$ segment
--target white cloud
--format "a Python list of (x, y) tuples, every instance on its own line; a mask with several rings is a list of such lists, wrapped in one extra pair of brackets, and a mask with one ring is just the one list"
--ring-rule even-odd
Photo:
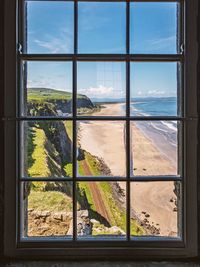
[(143, 95), (143, 92), (142, 91), (138, 91), (137, 94), (139, 96)]
[(120, 90), (116, 90), (112, 87), (108, 87), (101, 85), (97, 86), (99, 87), (91, 87), (79, 90), (79, 93), (82, 94), (86, 95), (91, 98), (118, 98), (123, 97), (125, 96), (124, 91)]
[(153, 96), (161, 96), (166, 94), (166, 92), (165, 91), (157, 90), (149, 90), (147, 93), (148, 95)]
[(56, 36), (51, 36), (53, 35), (46, 34), (40, 39), (35, 39), (33, 40), (36, 45), (43, 48), (48, 49), (46, 50), (50, 53), (66, 53), (71, 50), (72, 41), (71, 43), (70, 40), (72, 40), (72, 34), (70, 31), (63, 28), (62, 27), (59, 31), (58, 29), (58, 35)]
[[(143, 49), (145, 50), (145, 48), (149, 51), (155, 51), (167, 49), (173, 50), (174, 49), (174, 45), (176, 42), (176, 37), (177, 36), (173, 35), (172, 36), (156, 38), (152, 39), (145, 40), (143, 43), (142, 48)], [(141, 49), (141, 44), (138, 44), (137, 49)]]
[(34, 41), (37, 45), (48, 50), (49, 53), (60, 53), (58, 52), (64, 53), (66, 50), (66, 43), (61, 40), (57, 38), (51, 38), (50, 40), (46, 41), (44, 41), (36, 39)]
[(174, 43), (176, 40), (176, 36), (172, 35), (174, 36), (165, 37), (163, 38), (159, 38), (150, 40), (148, 41), (152, 44), (150, 45), (161, 46), (168, 46), (170, 44)]

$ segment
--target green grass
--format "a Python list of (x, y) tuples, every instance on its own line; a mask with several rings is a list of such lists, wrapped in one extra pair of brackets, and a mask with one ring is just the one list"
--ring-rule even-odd
[(138, 224), (138, 223), (135, 219), (131, 219), (130, 228), (130, 233), (132, 236), (136, 236), (145, 235), (146, 233), (146, 232), (144, 228)]
[(45, 145), (46, 137), (44, 131), (41, 129), (33, 127), (32, 129), (33, 133), (34, 131), (33, 144), (35, 147), (32, 154), (33, 163), (31, 167), (28, 170), (28, 172), (29, 176), (34, 177), (42, 176), (43, 177), (47, 177), (50, 175), (48, 166), (47, 161), (47, 156), (45, 152)]
[(119, 208), (119, 205), (114, 198), (113, 192), (111, 187), (111, 183), (109, 182), (98, 182), (99, 187), (101, 191), (102, 196), (105, 201), (105, 204), (109, 214), (110, 219), (110, 223), (113, 227), (115, 225), (119, 227), (123, 230), (125, 231), (126, 229), (126, 219), (125, 208)]
[[(121, 209), (114, 198), (111, 186), (112, 185), (108, 182), (97, 182), (99, 187), (101, 191), (102, 197), (106, 206), (110, 219), (110, 225), (112, 226), (116, 225), (124, 231), (126, 231), (126, 213), (124, 208)], [(95, 215), (96, 212), (94, 202), (90, 191), (88, 182), (80, 182), (79, 185), (80, 189), (85, 191), (85, 194), (87, 198), (87, 200), (90, 206), (90, 216), (93, 215), (92, 219), (93, 218), (98, 220)], [(100, 175), (100, 172), (98, 168), (98, 160), (88, 152), (84, 151), (84, 154), (85, 160), (89, 168), (92, 175), (96, 176)], [(134, 235), (140, 235), (144, 234), (144, 229), (140, 226), (139, 225), (136, 220), (132, 220), (131, 223), (131, 234)], [(83, 175), (85, 175), (83, 167), (83, 160), (80, 160), (78, 166), (79, 175), (85, 176)], [(101, 225), (103, 231), (99, 234), (108, 234), (107, 232), (103, 230), (103, 225)], [(94, 231), (94, 235), (98, 234), (100, 233)]]
[(70, 121), (66, 121), (64, 122), (65, 128), (67, 133), (69, 138), (70, 138), (71, 142), (73, 139), (73, 123)]
[(84, 170), (83, 167), (83, 161), (87, 161), (86, 162), (90, 170), (92, 176), (99, 176), (101, 174), (99, 168), (99, 162), (97, 158), (96, 158), (88, 152), (87, 151), (83, 151), (84, 155), (84, 159), (80, 160), (78, 160), (78, 172), (80, 176), (85, 176)]
[[(48, 101), (63, 100), (67, 101), (72, 99), (72, 94), (73, 93), (60, 90), (58, 90), (47, 88), (28, 88), (27, 90), (28, 94), (27, 92), (28, 101)], [(79, 94), (78, 93), (77, 98), (86, 98), (86, 96)]]
[(46, 191), (44, 192), (31, 190), (31, 192), (28, 198), (28, 207), (29, 209), (33, 209), (36, 211), (51, 211), (56, 212), (63, 211), (67, 212), (72, 211), (72, 199), (65, 194), (61, 192), (53, 191)]
[(64, 170), (66, 174), (66, 176), (71, 177), (73, 176), (73, 164), (72, 163), (68, 163), (64, 166)]

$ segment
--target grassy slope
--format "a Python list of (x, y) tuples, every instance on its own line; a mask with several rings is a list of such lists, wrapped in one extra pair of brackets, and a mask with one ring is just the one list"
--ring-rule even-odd
[[(65, 121), (64, 124), (65, 128), (69, 138), (70, 138), (71, 141), (73, 141), (73, 123), (70, 121)], [(68, 163), (64, 166), (64, 170), (67, 176), (72, 177), (73, 175), (73, 167), (72, 163)]]
[[(31, 193), (29, 196), (29, 207), (31, 208), (43, 210), (47, 209), (50, 210), (66, 210), (67, 206), (71, 208), (71, 199), (64, 194), (60, 192), (51, 191), (43, 192), (44, 184), (43, 182), (34, 182)], [(34, 136), (32, 139), (32, 145), (35, 147), (30, 149), (33, 151), (32, 156), (32, 166), (29, 166), (29, 175), (33, 177), (38, 176), (46, 177), (50, 176), (46, 158), (47, 156), (47, 152), (45, 148), (45, 143), (46, 139), (44, 131), (41, 129), (34, 129)], [(108, 209), (111, 220), (111, 225), (116, 225), (125, 231), (126, 219), (125, 212), (119, 209), (113, 196), (112, 189), (109, 182), (98, 182), (98, 184)], [(54, 100), (60, 99), (63, 100), (67, 100), (71, 99), (71, 94), (66, 92), (61, 91), (57, 91), (49, 89), (29, 89), (29, 93), (28, 96), (29, 100), (35, 100), (39, 101)], [(99, 175), (98, 166), (98, 160), (89, 153), (85, 151), (85, 160), (92, 174), (96, 176)], [(87, 201), (91, 204), (90, 209), (95, 211), (95, 207), (87, 182), (83, 182), (79, 184), (80, 189), (85, 191), (87, 197)], [(138, 226), (137, 222), (132, 220), (132, 224), (131, 233), (138, 235), (143, 233), (142, 228)], [(65, 127), (69, 137), (72, 141), (72, 122), (65, 122)], [(67, 164), (63, 167), (67, 175), (72, 176), (72, 164)], [(84, 170), (82, 166), (82, 162), (79, 160), (79, 174), (84, 176)], [(42, 90), (42, 94), (37, 93)], [(84, 97), (83, 95), (78, 97)]]
[[(125, 231), (126, 229), (126, 216), (125, 209), (120, 209), (113, 196), (111, 185), (109, 182), (97, 182), (104, 200), (111, 221), (110, 222), (111, 226), (115, 225), (121, 228), (121, 229)], [(91, 214), (95, 216), (95, 205), (88, 185), (88, 182), (83, 182), (79, 183), (79, 189), (84, 190), (87, 198), (88, 203), (90, 204)], [(97, 176), (99, 175), (97, 160), (90, 154), (87, 152), (85, 152), (85, 160), (92, 174), (92, 175)], [(144, 230), (143, 229), (136, 221), (137, 220), (132, 220), (131, 223), (131, 234), (134, 235), (140, 235), (144, 234)], [(84, 175), (84, 171), (81, 160), (80, 162), (79, 160), (79, 173), (80, 175)], [(93, 231), (93, 235), (96, 235), (100, 233), (98, 232)], [(102, 230), (101, 234), (107, 234), (107, 232)], [(103, 229), (103, 225), (99, 225), (102, 229)], [(93, 218), (96, 219), (95, 217)]]
[(46, 177), (50, 176), (49, 168), (48, 167), (47, 163), (47, 159), (44, 146), (45, 146), (46, 137), (44, 132), (42, 129), (32, 128), (33, 136), (34, 134), (33, 141), (34, 149), (32, 154), (32, 158), (33, 162), (32, 166), (29, 166), (29, 171), (28, 169), (29, 176), (34, 177), (38, 177), (43, 176), (41, 177)]
[(72, 199), (65, 194), (61, 192), (53, 191), (44, 191), (36, 190), (33, 186), (32, 189), (28, 199), (28, 206), (31, 210), (32, 209), (39, 211), (54, 211), (52, 212), (66, 211), (64, 212), (72, 211)]
[[(27, 93), (28, 91), (27, 96), (29, 101), (45, 101), (62, 100), (71, 100), (72, 98), (72, 93), (60, 90), (56, 90), (48, 88), (28, 88)], [(86, 98), (86, 96), (78, 94), (77, 97), (80, 98)]]
[[(32, 182), (30, 194), (28, 198), (28, 208), (31, 209), (43, 211), (72, 211), (72, 199), (65, 194), (61, 192), (55, 191), (45, 191), (45, 187), (47, 183), (43, 182)], [(48, 153), (45, 147), (45, 143), (48, 142), (48, 147), (50, 144), (46, 139), (45, 133), (44, 133), (43, 129), (33, 127), (30, 133), (29, 129), (29, 135), (31, 135), (31, 143), (29, 139), (29, 152), (33, 152), (28, 154), (29, 160), (32, 156), (31, 164), (29, 166), (28, 172), (29, 176), (34, 177), (44, 177), (53, 176), (48, 167), (47, 161)], [(58, 166), (56, 166), (56, 162), (54, 160), (55, 169), (58, 170)], [(60, 176), (62, 175), (60, 172)]]

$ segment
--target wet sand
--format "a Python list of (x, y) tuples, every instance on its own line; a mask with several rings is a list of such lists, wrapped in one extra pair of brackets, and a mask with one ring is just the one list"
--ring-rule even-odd
[[(174, 209), (176, 196), (174, 193), (174, 182), (135, 182), (131, 184), (131, 206), (138, 218), (142, 221), (146, 218), (149, 221), (150, 225), (154, 225), (159, 228), (160, 235), (167, 236), (172, 236), (176, 235), (177, 229), (177, 213)], [(125, 153), (125, 149), (124, 126), (123, 122), (104, 122), (93, 121), (89, 123), (85, 122), (80, 123), (79, 141), (82, 149), (84, 149), (94, 155), (102, 158), (111, 170), (112, 175), (117, 176), (121, 176), (125, 175), (126, 162)], [(176, 170), (174, 164), (156, 147), (155, 143), (150, 139), (133, 123), (132, 126), (132, 130), (134, 130), (134, 141), (132, 145), (132, 153), (134, 160), (133, 166), (135, 175), (161, 175), (174, 174)], [(122, 115), (122, 104), (106, 104), (103, 109), (94, 115)], [(119, 183), (122, 188), (125, 189), (123, 183)], [(145, 214), (151, 215), (145, 218)]]

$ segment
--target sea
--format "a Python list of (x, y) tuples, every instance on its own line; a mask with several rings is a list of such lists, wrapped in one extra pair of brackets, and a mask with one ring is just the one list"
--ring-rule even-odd
[(167, 97), (163, 98), (140, 98), (132, 99), (131, 104), (131, 113), (134, 117), (136, 115), (151, 116), (176, 116), (177, 114), (177, 98), (175, 97)]
[[(136, 124), (145, 135), (152, 140), (161, 152), (165, 154), (166, 157), (173, 161), (176, 166), (178, 150), (177, 152), (178, 142), (178, 136), (179, 130), (181, 126), (177, 121), (161, 120), (157, 121), (150, 121), (139, 121), (135, 122)], [(142, 98), (132, 99), (131, 104), (131, 115), (134, 116), (177, 116), (177, 99), (174, 97), (166, 97), (164, 98)]]

